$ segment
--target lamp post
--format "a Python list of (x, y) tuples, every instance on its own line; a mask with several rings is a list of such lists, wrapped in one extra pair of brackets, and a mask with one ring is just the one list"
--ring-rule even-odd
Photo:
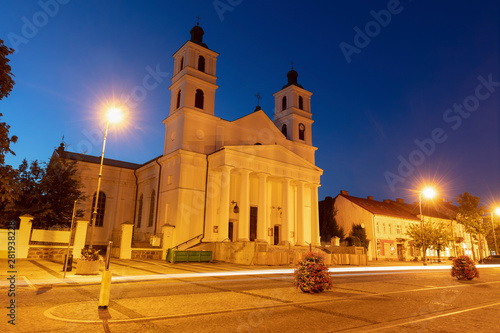
[(493, 233), (494, 238), (495, 250), (495, 254), (498, 255), (498, 249), (496, 237), (495, 233), (494, 218), (494, 212), (498, 215), (500, 215), (500, 207), (495, 208), (497, 209), (492, 209), (491, 212), (491, 221)]
[(122, 111), (118, 108), (115, 107), (108, 110), (107, 114), (107, 118), (105, 128), (101, 158), (99, 173), (98, 180), (97, 191), (96, 193), (94, 206), (92, 216), (91, 231), (89, 248), (93, 248), (93, 238), (97, 215), (98, 204), (100, 188), (102, 175), (103, 162), (106, 142), (109, 123), (114, 123), (119, 122), (122, 118)]
[(422, 193), (426, 198), (431, 198), (435, 196), (435, 190), (432, 188), (428, 187), (423, 189), (423, 190), (419, 192), (419, 206), (420, 210), (421, 228), (422, 247), (423, 255), (423, 265), (427, 265), (426, 256), (425, 242), (424, 225), (424, 221), (422, 211)]

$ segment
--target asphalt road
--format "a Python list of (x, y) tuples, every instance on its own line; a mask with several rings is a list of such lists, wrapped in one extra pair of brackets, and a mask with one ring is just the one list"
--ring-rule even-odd
[(334, 288), (321, 294), (308, 294), (292, 288), (292, 275), (254, 275), (172, 279), (112, 284), (110, 305), (107, 311), (97, 311), (99, 285), (66, 286), (52, 285), (35, 285), (19, 288), (16, 292), (17, 311), (16, 316), (16, 326), (8, 325), (4, 316), (0, 331), (33, 332), (321, 332), (460, 332), (465, 330), (476, 332), (500, 332), (498, 316), (500, 312), (500, 268), (480, 268), (481, 278), (470, 281), (461, 281), (451, 278), (449, 271), (407, 271), (333, 274)]

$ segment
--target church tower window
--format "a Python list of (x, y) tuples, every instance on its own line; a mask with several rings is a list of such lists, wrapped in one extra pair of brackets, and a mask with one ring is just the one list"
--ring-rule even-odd
[(298, 103), (299, 101), (299, 109), (302, 110), (303, 110), (303, 100), (302, 96), (299, 96)]
[(198, 70), (202, 71), (200, 72), (205, 72), (205, 58), (203, 56), (199, 56), (198, 61)]
[(198, 108), (203, 109), (204, 103), (204, 94), (202, 90), (201, 89), (197, 89), (196, 91), (195, 100), (195, 107)]
[(184, 66), (184, 59), (185, 58), (181, 57), (180, 62), (180, 66), (179, 71), (183, 71), (182, 70)]
[(299, 140), (305, 140), (305, 125), (301, 123), (299, 125)]
[(180, 106), (181, 96), (181, 90), (179, 90), (177, 96), (176, 108), (177, 110)]
[(140, 195), (138, 211), (137, 224), (137, 228), (140, 228), (141, 226), (142, 217), (143, 205), (143, 194)]
[(285, 110), (287, 107), (287, 99), (285, 95), (282, 99), (282, 110)]
[(148, 227), (152, 227), (153, 225), (154, 216), (155, 198), (156, 200), (155, 190), (152, 190), (151, 194), (149, 214)]
[[(95, 218), (95, 226), (101, 227), (103, 226), (104, 218), (106, 195), (101, 191), (99, 191), (99, 194), (97, 208), (97, 214)], [(95, 192), (93, 199), (92, 206), (92, 210), (94, 209), (95, 205), (96, 198), (96, 194)], [(93, 215), (93, 210), (91, 215), (92, 217)]]
[(281, 131), (286, 138), (287, 136), (287, 125), (285, 124), (283, 124), (281, 128)]

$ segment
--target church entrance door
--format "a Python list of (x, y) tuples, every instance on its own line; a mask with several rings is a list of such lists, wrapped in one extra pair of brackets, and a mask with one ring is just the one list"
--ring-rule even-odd
[(250, 241), (255, 241), (255, 240), (257, 236), (257, 215), (258, 211), (257, 207), (250, 207), (250, 224), (249, 237)]
[(229, 222), (228, 227), (228, 237), (231, 242), (233, 242), (233, 237), (234, 229), (233, 222)]
[(280, 240), (280, 227), (279, 225), (275, 225), (274, 228), (274, 245), (278, 245)]

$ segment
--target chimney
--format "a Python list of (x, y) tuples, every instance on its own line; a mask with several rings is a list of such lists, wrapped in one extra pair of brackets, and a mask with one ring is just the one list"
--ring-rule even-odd
[(348, 196), (348, 191), (342, 190), (340, 192), (341, 195)]
[(367, 196), (368, 201), (369, 200), (373, 200), (373, 196)]
[(404, 204), (404, 199), (400, 198), (396, 198), (396, 202), (399, 203)]
[(388, 199), (384, 199), (383, 202), (387, 204), (390, 204), (392, 202)]

